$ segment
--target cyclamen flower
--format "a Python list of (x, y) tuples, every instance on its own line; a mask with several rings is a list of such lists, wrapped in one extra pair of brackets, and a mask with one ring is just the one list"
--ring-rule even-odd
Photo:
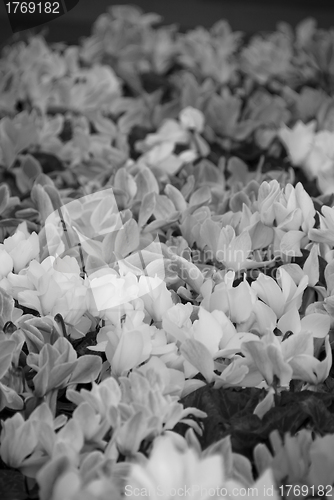
[(160, 357), (156, 356), (151, 356), (149, 360), (138, 368), (138, 371), (141, 373), (146, 374), (148, 370), (152, 369), (159, 374), (162, 379), (164, 383), (164, 388), (162, 392), (163, 395), (168, 395), (181, 397), (185, 384), (185, 376), (183, 372), (177, 369), (171, 368), (167, 366), (162, 360), (163, 356)]
[[(200, 155), (205, 157), (209, 152), (209, 146), (200, 134), (203, 132), (205, 119), (203, 113), (198, 109), (188, 106), (181, 111), (179, 118), (179, 122), (171, 119), (165, 120), (156, 133), (148, 134), (144, 141), (137, 142), (136, 147), (145, 153), (140, 157), (139, 161), (147, 164), (160, 176), (168, 176), (176, 174), (183, 164), (193, 161)], [(177, 155), (173, 151), (178, 143), (189, 147)]]
[(206, 347), (213, 357), (230, 357), (234, 354), (240, 351), (241, 342), (246, 339), (253, 339), (255, 336), (249, 333), (238, 333), (233, 324), (228, 318), (223, 311), (215, 310), (210, 313), (201, 307), (199, 313), (199, 319), (193, 322), (193, 338), (206, 346)]
[(166, 143), (171, 144), (173, 150), (176, 144), (187, 144), (191, 142), (192, 137), (189, 131), (200, 133), (203, 131), (205, 118), (202, 112), (195, 108), (188, 106), (181, 111), (179, 117), (179, 122), (171, 119), (165, 120), (156, 133), (152, 133), (148, 134), (144, 141), (137, 143), (137, 149), (146, 151), (148, 147), (152, 147)]
[(96, 379), (101, 369), (102, 362), (100, 357), (89, 355), (85, 355), (78, 358), (76, 352), (71, 343), (61, 336), (53, 345), (45, 344), (39, 353), (30, 353), (27, 358), (27, 364), (35, 370), (36, 374), (33, 379), (34, 383), (34, 394), (38, 397), (42, 397), (51, 392), (65, 387), (70, 384), (85, 383), (89, 383)]
[(147, 325), (140, 330), (129, 330), (123, 329), (115, 350), (114, 349), (115, 342), (114, 339), (107, 345), (106, 350), (107, 358), (111, 365), (112, 372), (117, 376), (119, 376), (138, 366), (149, 358), (152, 349), (151, 342), (151, 327)]
[(243, 70), (259, 83), (264, 84), (272, 78), (287, 78), (292, 68), (292, 46), (290, 40), (284, 33), (276, 32), (264, 38), (258, 36), (254, 36), (247, 47), (242, 50), (241, 57), (241, 62)]
[[(156, 439), (150, 456), (146, 463), (132, 465), (125, 489), (125, 495), (130, 498), (136, 498), (138, 492), (153, 500), (160, 498), (168, 500), (190, 496), (196, 500), (212, 498), (216, 500), (233, 496), (238, 500), (246, 498), (243, 494), (245, 489), (242, 483), (226, 477), (226, 469), (223, 456), (216, 454), (200, 458), (193, 448), (180, 449), (176, 441), (170, 436), (165, 436)], [(266, 482), (273, 485), (272, 471), (268, 471), (252, 486), (260, 492), (259, 498), (265, 499), (265, 495), (263, 486)], [(272, 499), (278, 500), (278, 494), (274, 489)]]
[(308, 276), (304, 275), (298, 286), (295, 283), (286, 270), (280, 268), (277, 272), (277, 280), (279, 284), (272, 278), (261, 273), (259, 275), (257, 279), (251, 285), (252, 290), (256, 292), (257, 296), (275, 312), (277, 318), (280, 318), (287, 311), (294, 307), (298, 309), (301, 305), (304, 290), (306, 289), (308, 282)]
[(73, 325), (76, 325), (88, 308), (86, 297), (88, 289), (87, 285), (80, 276), (80, 268), (75, 258), (67, 256), (62, 259), (60, 258), (49, 257), (40, 263), (34, 260), (30, 262), (28, 269), (20, 272), (17, 276), (11, 273), (7, 276), (4, 285), (21, 304), (36, 310), (41, 314), (46, 315), (51, 314), (54, 316), (58, 313), (62, 314), (65, 321)]
[(155, 146), (139, 158), (138, 163), (141, 164), (147, 164), (154, 172), (159, 177), (163, 177), (176, 175), (181, 168), (185, 163), (189, 163), (193, 161), (197, 158), (197, 154), (191, 150), (186, 150), (177, 155), (173, 152), (175, 147), (173, 142), (165, 142)]
[[(198, 418), (204, 418), (207, 416), (204, 412), (193, 407), (183, 408), (182, 404), (178, 402), (178, 396), (163, 395), (165, 381), (155, 370), (149, 369), (146, 373), (142, 373), (137, 370), (132, 372), (129, 376), (120, 378), (122, 393), (122, 408), (124, 409), (121, 413), (124, 424), (116, 430), (115, 436), (118, 448), (125, 454), (133, 454), (139, 449), (140, 443), (143, 439), (151, 438), (160, 434), (164, 431), (173, 429), (178, 422), (189, 425), (201, 435), (201, 429), (197, 422), (187, 418), (190, 414)], [(127, 405), (127, 411), (123, 411)]]
[[(256, 295), (246, 280), (242, 281), (238, 286), (234, 287), (233, 286), (235, 275), (235, 271), (230, 271), (225, 274), (224, 281), (218, 284), (213, 287), (213, 281), (208, 279), (204, 283), (201, 288), (201, 292), (204, 297), (200, 305), (209, 311), (218, 310), (223, 311), (233, 323), (243, 323), (249, 319), (256, 301)], [(240, 308), (240, 303), (244, 304), (242, 308)]]
[(293, 165), (302, 167), (308, 178), (311, 179), (316, 178), (319, 189), (324, 193), (329, 193), (333, 192), (334, 179), (332, 173), (334, 161), (333, 132), (328, 130), (322, 130), (315, 133), (316, 122), (313, 121), (305, 125), (299, 120), (291, 131), (285, 124), (279, 132), (279, 136), (286, 146)]
[(2, 152), (2, 157), (5, 164), (8, 168), (12, 167), (17, 155), (30, 146), (38, 141), (38, 134), (35, 122), (35, 116), (34, 112), (29, 114), (25, 111), (18, 114), (12, 119), (6, 116), (0, 120), (0, 141)]
[[(271, 467), (277, 484), (280, 484), (286, 477), (290, 484), (296, 484), (306, 482), (307, 475), (310, 464), (310, 448), (312, 444), (312, 436), (310, 430), (302, 429), (293, 436), (286, 433), (283, 440), (279, 433), (276, 429), (270, 433), (269, 438), (271, 446), (273, 451), (269, 451), (266, 445), (262, 444), (255, 445), (254, 452), (254, 457), (257, 470), (260, 474), (269, 467)], [(311, 482), (312, 485), (317, 483)]]
[(73, 402), (78, 406), (85, 403), (90, 405), (101, 417), (102, 421), (108, 420), (110, 408), (119, 406), (118, 405), (121, 401), (122, 393), (119, 385), (113, 377), (108, 377), (98, 384), (93, 381), (91, 390), (81, 389), (80, 392), (69, 387), (66, 392), (66, 396), (68, 400)]
[(320, 226), (319, 228), (311, 228), (309, 231), (309, 236), (310, 240), (315, 242), (324, 243), (332, 246), (334, 243), (334, 208), (326, 205), (323, 205), (321, 209), (321, 214), (319, 214), (319, 218)]
[(108, 310), (117, 310), (122, 311), (127, 303), (141, 296), (137, 277), (133, 273), (129, 272), (123, 276), (121, 276), (115, 271), (109, 268), (105, 268), (93, 273), (89, 276), (89, 284), (90, 290), (89, 294), (90, 300), (90, 304), (89, 308), (92, 314), (97, 316), (108, 315)]
[(125, 494), (131, 498), (135, 498), (135, 492), (140, 490), (150, 492), (150, 498), (155, 499), (160, 497), (166, 500), (172, 498), (174, 489), (181, 492), (184, 487), (192, 488), (198, 485), (204, 490), (211, 488), (215, 490), (218, 485), (222, 485), (224, 480), (223, 466), (221, 457), (215, 456), (199, 459), (195, 451), (191, 449), (187, 450), (183, 453), (178, 450), (171, 438), (167, 436), (156, 440), (150, 457), (145, 467), (138, 464), (133, 465), (130, 474), (127, 486), (125, 488)]
[[(308, 124), (298, 121), (291, 130), (284, 124), (278, 134), (279, 138), (283, 141), (287, 149), (293, 165), (296, 166), (302, 166), (310, 153), (312, 148), (315, 135), (316, 122), (312, 121)], [(307, 167), (306, 173), (310, 178), (314, 177), (315, 172), (308, 168)]]
[(181, 111), (179, 118), (180, 118), (180, 122), (182, 126), (185, 130), (195, 130), (200, 133), (203, 132), (205, 119), (203, 113), (199, 110), (190, 106), (188, 106)]
[(274, 202), (277, 201), (280, 195), (281, 191), (280, 184), (275, 180), (268, 182), (262, 182), (259, 188), (257, 200), (257, 207), (260, 214), (262, 223), (268, 226), (272, 226), (275, 219)]
[(291, 231), (297, 231), (301, 227), (303, 231), (307, 234), (307, 231), (314, 226), (315, 221), (314, 217), (316, 213), (312, 199), (306, 191), (300, 182), (294, 187), (292, 184), (288, 183), (277, 198), (273, 203), (276, 223), (278, 228), (288, 232)]
[(13, 269), (15, 273), (19, 273), (31, 260), (38, 259), (40, 248), (38, 235), (34, 232), (30, 235), (27, 229), (27, 223), (22, 221), (18, 226), (13, 236), (11, 236), (5, 239), (3, 244), (0, 244), (0, 256), (1, 254), (0, 275), (5, 276)]
[(189, 302), (185, 304), (179, 303), (174, 305), (170, 308), (164, 312), (162, 319), (162, 327), (167, 334), (168, 338), (175, 339), (178, 341), (182, 341), (185, 340), (191, 336), (192, 322), (190, 318), (193, 311), (193, 306)]
[[(89, 347), (90, 350), (105, 352), (108, 360), (111, 366), (111, 372), (117, 377), (140, 365), (149, 359), (151, 355), (158, 356), (162, 359), (168, 361), (177, 358), (175, 343), (171, 342), (167, 343), (167, 338), (164, 331), (156, 328), (154, 325), (149, 325), (143, 322), (144, 315), (144, 311), (137, 311), (133, 314), (127, 314), (123, 323), (115, 327), (110, 325), (101, 328), (97, 336), (98, 345)], [(159, 366), (159, 371), (163, 372), (166, 376), (165, 369)], [(154, 366), (158, 361), (150, 363)], [(170, 373), (175, 379), (175, 374)]]
[[(25, 467), (27, 460), (30, 464), (35, 458), (34, 453), (37, 447), (38, 441), (38, 432), (37, 423), (30, 420), (25, 421), (22, 416), (18, 411), (12, 418), (8, 419), (3, 423), (3, 427), (1, 435), (1, 446), (0, 455), (3, 461), (9, 466), (20, 470)], [(43, 463), (46, 460), (42, 460)]]
[[(289, 383), (293, 379), (301, 380), (315, 385), (323, 382), (328, 376), (332, 363), (332, 355), (328, 335), (325, 340), (326, 358), (321, 362), (313, 356), (313, 332), (304, 331), (292, 335), (283, 341), (272, 332), (267, 333), (259, 340), (244, 342), (241, 347), (241, 352), (246, 356), (236, 361), (239, 366), (245, 364), (253, 373), (252, 377), (256, 376), (255, 367), (268, 385), (274, 385), (276, 377), (282, 387), (289, 387)], [(240, 385), (247, 385), (248, 374)]]
[(35, 478), (39, 470), (50, 458), (56, 438), (55, 432), (66, 423), (67, 419), (63, 414), (54, 419), (51, 411), (46, 403), (41, 403), (31, 414), (27, 420), (24, 419), (21, 413), (16, 413), (13, 417), (6, 419), (2, 426), (0, 455), (2, 460), (9, 466), (20, 471), (27, 477)]
[(206, 78), (205, 84), (212, 79), (220, 84), (226, 84), (230, 79), (235, 71), (236, 64), (232, 57), (239, 44), (240, 36), (240, 32), (232, 32), (231, 28), (226, 21), (220, 21), (212, 28), (211, 32), (199, 27), (179, 37), (179, 61), (186, 67), (191, 69), (192, 73), (201, 75)]
[(236, 236), (235, 230), (230, 224), (220, 229), (218, 225), (209, 239), (208, 239), (213, 227), (212, 221), (208, 219), (203, 222), (203, 223), (200, 229), (200, 235), (204, 246), (207, 246), (212, 253), (214, 258), (225, 266), (228, 270), (239, 271), (243, 269), (251, 268), (259, 264), (248, 258), (252, 248), (252, 242), (249, 234), (247, 230)]
[(145, 309), (154, 321), (160, 322), (164, 313), (170, 309), (174, 304), (171, 297), (171, 292), (166, 288), (166, 283), (158, 277), (140, 276), (138, 284), (139, 296), (143, 300)]
[(332, 450), (334, 443), (334, 437), (332, 433), (322, 437), (320, 436), (313, 437), (310, 430), (302, 429), (294, 436), (286, 434), (283, 440), (277, 430), (273, 431), (269, 437), (271, 445), (273, 451), (269, 451), (266, 445), (258, 444), (254, 450), (254, 456), (257, 469), (260, 473), (269, 466), (272, 468), (277, 485), (287, 480), (292, 485), (303, 484), (319, 486), (323, 484), (332, 484), (334, 480), (333, 457)]
[(308, 171), (312, 173), (314, 177), (318, 177), (321, 173), (325, 178), (326, 176), (330, 177), (330, 174), (333, 169), (334, 159), (334, 146), (333, 148), (334, 133), (328, 130), (323, 130), (315, 133), (314, 139), (312, 143), (312, 147), (307, 157), (303, 163)]
[[(257, 339), (257, 337), (251, 333), (237, 332), (233, 324), (223, 311), (217, 310), (209, 312), (200, 306), (198, 314), (198, 319), (194, 321), (193, 325), (186, 328), (180, 328), (165, 315), (163, 319), (163, 325), (170, 337), (175, 339), (180, 351), (179, 359), (173, 359), (171, 366), (176, 367), (183, 370), (186, 378), (193, 378), (199, 371), (209, 383), (214, 379), (218, 379), (214, 372), (214, 359), (223, 358), (231, 358), (238, 352), (240, 352), (242, 341), (247, 340)], [(200, 381), (189, 380), (185, 382), (185, 392), (193, 385), (193, 390), (195, 390), (195, 385), (201, 386), (203, 383), (196, 384)], [(234, 382), (240, 374), (233, 373), (231, 369), (231, 375), (230, 379), (233, 386), (232, 377)]]
[[(105, 499), (122, 500), (122, 496), (116, 481), (114, 478), (100, 474), (96, 470), (96, 478), (87, 483), (82, 477), (82, 473), (70, 465), (64, 456), (54, 463), (58, 464), (62, 462), (62, 467), (59, 467), (62, 472), (58, 477), (52, 478), (58, 472), (57, 467), (53, 466), (53, 471), (51, 468), (52, 461), (50, 464), (50, 472), (48, 467), (43, 468), (38, 476), (38, 483), (40, 487), (40, 496), (41, 500), (62, 500), (66, 497), (66, 500), (100, 500)], [(102, 453), (94, 452), (96, 453), (88, 455), (86, 462), (82, 467), (83, 470), (90, 469), (94, 466), (100, 465), (100, 469), (103, 470), (104, 461)], [(50, 478), (55, 480), (51, 483), (54, 488), (50, 488)], [(96, 458), (101, 458), (100, 463), (96, 464)], [(116, 463), (114, 469), (118, 468)]]
[(138, 366), (149, 358), (152, 350), (152, 343), (151, 339), (154, 335), (156, 328), (142, 322), (144, 313), (135, 315), (133, 323), (130, 316), (126, 317), (124, 323), (113, 328), (109, 326), (103, 327), (98, 334), (97, 338), (98, 344), (90, 347), (90, 350), (105, 352), (108, 360), (111, 366), (112, 373), (117, 377)]
[(314, 338), (325, 338), (329, 331), (331, 320), (330, 315), (325, 312), (323, 313), (313, 313), (305, 315), (301, 320), (297, 307), (293, 307), (288, 310), (279, 320), (276, 327), (281, 331), (283, 335), (289, 331), (290, 331), (296, 334), (303, 332), (311, 332)]
[(166, 120), (160, 127), (156, 133), (148, 134), (143, 143), (137, 143), (137, 148), (145, 151), (147, 147), (151, 147), (159, 145), (164, 143), (168, 143), (172, 145), (172, 151), (177, 143), (182, 144), (186, 144), (188, 140), (188, 133), (186, 129), (181, 126), (176, 120)]

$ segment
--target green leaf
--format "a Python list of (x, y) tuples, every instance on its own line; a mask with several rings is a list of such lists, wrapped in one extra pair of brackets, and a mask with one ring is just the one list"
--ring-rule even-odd
[(41, 151), (33, 152), (33, 156), (37, 159), (43, 170), (44, 174), (49, 174), (53, 172), (59, 172), (65, 170), (65, 167), (60, 159), (56, 156), (52, 154), (45, 152)]
[(182, 212), (187, 209), (187, 203), (184, 198), (180, 191), (177, 188), (170, 184), (167, 184), (164, 191), (165, 193), (173, 203), (176, 209)]
[(204, 204), (206, 204), (210, 203), (211, 199), (211, 192), (209, 187), (207, 186), (202, 186), (202, 187), (196, 190), (191, 196), (189, 202), (191, 206), (196, 206), (198, 207)]
[(175, 214), (175, 207), (171, 200), (165, 195), (157, 195), (156, 198), (156, 203), (153, 214), (157, 220), (169, 220), (172, 215)]
[(39, 213), (36, 209), (32, 208), (26, 208), (18, 210), (15, 212), (15, 216), (22, 219), (38, 219), (39, 217)]
[(231, 424), (232, 419), (240, 418), (244, 417), (246, 424), (248, 423), (249, 439), (244, 439), (243, 448), (233, 450), (251, 458), (253, 449), (256, 439), (251, 442), (252, 436), (252, 429), (261, 425), (261, 420), (252, 414), (258, 402), (266, 393), (265, 389), (250, 388), (246, 388), (242, 390), (227, 388), (214, 389), (208, 386), (205, 386), (193, 392), (184, 398), (180, 400), (184, 408), (195, 407), (207, 413), (208, 417), (204, 422), (204, 430), (203, 434), (199, 439), (203, 450), (230, 434), (232, 439), (232, 448), (235, 441), (235, 436), (232, 431)]
[(32, 230), (38, 232), (39, 230), (39, 226), (31, 221), (19, 218), (18, 219), (12, 218), (8, 218), (6, 219), (0, 220), (0, 227), (6, 228), (17, 227), (20, 223), (25, 222), (27, 223), (27, 227)]
[(21, 168), (23, 173), (30, 179), (34, 179), (40, 174), (43, 172), (42, 168), (38, 160), (35, 159), (32, 155), (28, 154), (23, 157), (21, 164)]
[(4, 469), (0, 471), (0, 482), (1, 500), (24, 500), (28, 497), (25, 485), (25, 476), (19, 472), (15, 470), (11, 469)]
[(53, 206), (55, 210), (57, 210), (62, 207), (63, 203), (61, 199), (60, 195), (57, 189), (54, 185), (50, 185), (46, 184), (44, 187), (44, 189), (51, 200)]

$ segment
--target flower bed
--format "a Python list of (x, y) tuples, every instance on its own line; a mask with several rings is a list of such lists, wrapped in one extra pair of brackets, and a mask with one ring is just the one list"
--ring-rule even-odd
[(0, 61), (0, 240), (0, 458), (0, 487), (6, 499), (77, 500), (132, 498), (332, 498), (334, 481), (334, 387), (332, 361), (334, 298), (334, 175), (333, 32), (318, 30), (312, 20), (303, 21), (295, 31), (281, 23), (275, 32), (245, 41), (241, 33), (233, 33), (226, 21), (219, 21), (209, 32), (201, 27), (182, 35), (175, 27), (160, 27), (158, 15), (144, 14), (134, 7), (114, 7), (96, 21), (91, 36), (77, 46), (49, 45), (39, 35), (5, 48)]

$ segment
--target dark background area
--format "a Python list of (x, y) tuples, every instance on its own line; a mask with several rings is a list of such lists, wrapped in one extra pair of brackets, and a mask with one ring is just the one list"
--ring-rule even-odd
[[(182, 31), (201, 25), (209, 29), (218, 19), (227, 19), (234, 31), (242, 31), (249, 35), (257, 32), (274, 30), (278, 21), (284, 21), (294, 26), (307, 17), (312, 17), (316, 19), (320, 28), (328, 29), (334, 26), (334, 0), (137, 0), (133, 1), (89, 0), (80, 0), (77, 6), (65, 15), (38, 28), (37, 32), (48, 26), (47, 40), (51, 42), (60, 42), (77, 43), (80, 38), (90, 35), (93, 23), (99, 15), (105, 12), (110, 5), (131, 4), (138, 5), (146, 12), (154, 12), (163, 16), (165, 24), (177, 24)], [(7, 19), (3, 0), (0, 4), (0, 44), (2, 45), (13, 36)]]

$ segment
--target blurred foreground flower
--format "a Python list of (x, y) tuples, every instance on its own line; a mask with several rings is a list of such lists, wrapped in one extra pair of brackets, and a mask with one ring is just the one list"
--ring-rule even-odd
[[(321, 491), (322, 485), (333, 484), (334, 480), (333, 457), (331, 451), (334, 444), (334, 434), (328, 434), (325, 436), (312, 436), (311, 430), (303, 429), (294, 436), (285, 433), (284, 439), (280, 436), (277, 430), (270, 433), (271, 453), (265, 444), (258, 444), (254, 450), (254, 458), (257, 469), (260, 474), (264, 472), (268, 467), (272, 468), (273, 474), (277, 484), (287, 484), (296, 485), (295, 492), (300, 491), (304, 495), (320, 486), (319, 492)], [(282, 491), (282, 485), (279, 490)]]
[[(125, 488), (125, 497), (135, 498), (139, 495), (143, 498), (149, 498), (153, 500), (160, 498), (164, 500), (179, 499), (190, 496), (196, 500), (227, 498), (232, 497), (238, 499), (252, 497), (251, 491), (258, 491), (257, 498), (267, 499), (265, 486), (270, 486), (274, 484), (271, 471), (267, 471), (259, 480), (248, 489), (246, 485), (238, 481), (226, 477), (225, 456), (214, 454), (200, 458), (193, 448), (180, 449), (177, 439), (170, 435), (157, 438), (154, 444), (153, 449), (147, 462), (141, 465), (133, 464)], [(273, 486), (271, 498), (278, 500), (279, 497)]]

